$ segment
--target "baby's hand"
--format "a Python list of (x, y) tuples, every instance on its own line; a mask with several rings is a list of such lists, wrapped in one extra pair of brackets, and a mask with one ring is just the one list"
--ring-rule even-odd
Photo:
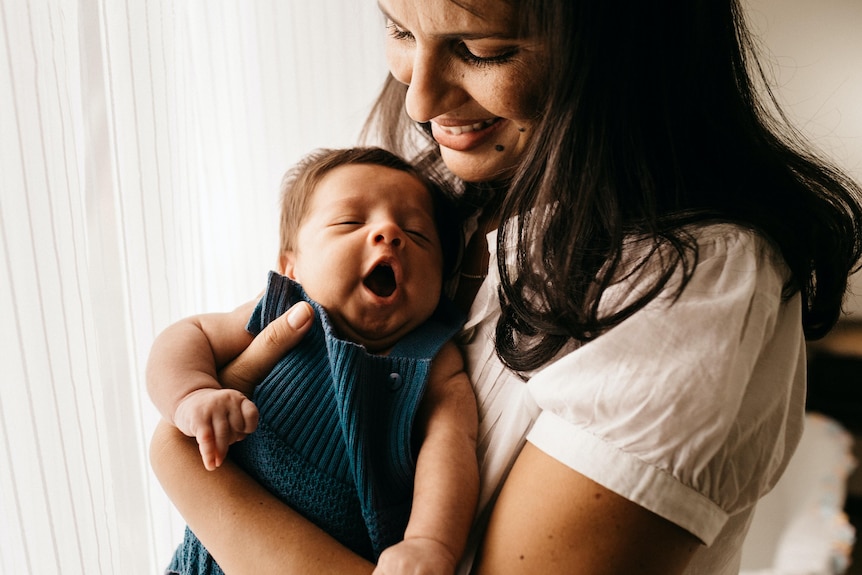
[(259, 415), (256, 406), (243, 394), (237, 390), (208, 388), (194, 391), (183, 399), (176, 408), (174, 415), (174, 423), (179, 430), (185, 434), (196, 438), (205, 467), (209, 470), (213, 470), (220, 466), (226, 457), (229, 445), (242, 440), (256, 429)]
[(416, 537), (418, 538), (406, 539), (384, 550), (380, 556), (373, 575), (452, 575), (456, 567), (456, 560), (451, 551), (440, 542), (433, 539)]

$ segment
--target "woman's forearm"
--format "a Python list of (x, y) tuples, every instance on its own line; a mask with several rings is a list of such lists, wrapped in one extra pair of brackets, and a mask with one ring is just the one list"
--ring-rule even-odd
[(150, 454), (152, 467), (167, 494), (196, 535), (224, 570), (232, 575), (301, 574), (311, 573), (328, 574), (369, 574), (374, 566), (345, 548), (318, 527), (284, 504), (228, 460), (224, 465), (215, 471), (208, 471), (203, 467), (194, 440), (185, 437), (173, 427), (162, 421), (154, 434)]

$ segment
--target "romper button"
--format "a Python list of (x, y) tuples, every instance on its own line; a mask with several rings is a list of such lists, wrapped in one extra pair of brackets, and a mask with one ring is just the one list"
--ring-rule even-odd
[(400, 374), (396, 373), (389, 373), (389, 386), (390, 390), (396, 390), (400, 388), (402, 384), (402, 378)]

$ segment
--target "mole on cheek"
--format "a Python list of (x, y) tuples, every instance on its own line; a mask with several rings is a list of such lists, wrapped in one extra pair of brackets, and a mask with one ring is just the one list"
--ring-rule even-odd
[(499, 144), (495, 146), (495, 150), (499, 152), (500, 152), (504, 151), (505, 147), (503, 145), (499, 145)]

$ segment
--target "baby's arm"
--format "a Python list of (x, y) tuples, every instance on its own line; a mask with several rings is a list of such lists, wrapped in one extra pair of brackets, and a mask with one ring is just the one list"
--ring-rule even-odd
[(244, 438), (257, 427), (258, 415), (257, 409), (247, 397), (252, 390), (223, 389), (219, 382), (216, 369), (228, 363), (250, 344), (252, 337), (244, 328), (255, 303), (251, 302), (231, 312), (199, 315), (181, 320), (165, 329), (155, 340), (147, 363), (147, 387), (152, 400), (164, 418), (172, 423), (186, 435), (196, 437), (205, 467), (211, 470), (221, 465), (227, 453), (229, 445)]
[(413, 505), (404, 540), (385, 550), (380, 556), (375, 574), (424, 575), (453, 573), (464, 551), (478, 499), (479, 481), (476, 448), (478, 423), (477, 404), (469, 379), (463, 369), (463, 359), (457, 347), (450, 342), (445, 345), (435, 358), (414, 430), (424, 437), (417, 460)]

